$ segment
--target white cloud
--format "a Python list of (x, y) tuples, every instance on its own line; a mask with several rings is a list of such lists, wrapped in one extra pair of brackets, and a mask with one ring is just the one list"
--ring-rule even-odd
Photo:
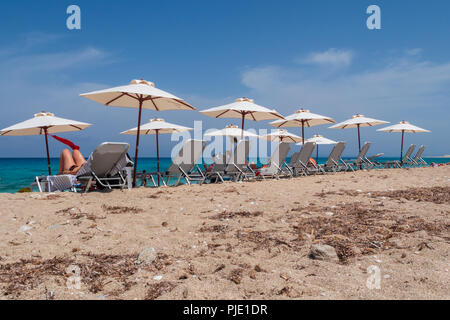
[(321, 65), (339, 67), (345, 67), (349, 66), (352, 62), (354, 55), (353, 51), (347, 50), (341, 50), (333, 48), (323, 52), (314, 52), (310, 54), (305, 58), (295, 60), (300, 63), (314, 64)]

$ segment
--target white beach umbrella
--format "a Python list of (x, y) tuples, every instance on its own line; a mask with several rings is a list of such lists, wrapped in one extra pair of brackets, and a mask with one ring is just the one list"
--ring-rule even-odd
[[(255, 104), (253, 99), (245, 98), (246, 97), (238, 99), (233, 103), (204, 110), (200, 111), (201, 113), (214, 118), (238, 118), (242, 119), (241, 129), (244, 130), (244, 123), (245, 119), (256, 121), (279, 119), (283, 119), (285, 118), (275, 110), (271, 109)], [(244, 132), (242, 130), (242, 135)]]
[[(316, 161), (318, 164), (318, 153), (319, 145), (326, 145), (335, 144), (338, 142), (324, 137), (321, 135), (317, 134), (310, 138), (305, 141), (306, 142), (312, 142), (316, 144)], [(303, 145), (303, 143), (301, 142), (296, 145)]]
[(195, 110), (195, 108), (187, 103), (183, 100), (169, 93), (155, 87), (154, 83), (145, 81), (146, 80), (132, 80), (129, 85), (122, 86), (81, 94), (81, 96), (108, 106), (135, 108), (139, 108), (138, 123), (136, 138), (136, 145), (135, 158), (134, 175), (133, 180), (135, 185), (136, 179), (136, 174), (138, 155), (139, 141), (142, 109), (149, 109), (158, 111), (173, 110)]
[[(149, 135), (156, 134), (157, 162), (157, 172), (159, 173), (160, 169), (159, 160), (159, 134), (165, 134), (177, 132), (183, 132), (193, 130), (193, 128), (186, 127), (166, 122), (162, 119), (154, 118), (156, 119), (151, 119), (147, 124), (141, 125), (140, 130), (140, 134), (145, 135)], [(137, 135), (140, 128), (134, 128), (123, 132), (120, 134), (133, 135)], [(160, 184), (160, 179), (158, 174), (158, 187)]]
[(383, 128), (377, 130), (377, 131), (390, 132), (400, 132), (402, 133), (401, 146), (401, 152), (400, 161), (402, 161), (403, 157), (403, 149), (404, 133), (427, 133), (431, 132), (431, 131), (415, 126), (406, 121), (402, 120), (404, 121), (401, 121), (397, 124)]
[(240, 137), (259, 137), (258, 135), (251, 132), (240, 129), (238, 126), (234, 125), (229, 125), (224, 128), (224, 129), (212, 131), (212, 132), (205, 133), (204, 136), (219, 136)]
[(50, 160), (47, 134), (82, 130), (92, 125), (91, 124), (57, 117), (55, 117), (53, 113), (43, 111), (40, 113), (35, 114), (33, 118), (30, 119), (1, 130), (0, 133), (1, 136), (18, 136), (41, 135), (45, 136), (46, 149), (47, 155), (49, 176), (51, 175)]
[[(333, 119), (329, 117), (317, 114), (312, 113), (308, 110), (302, 108), (293, 114), (285, 117), (285, 120), (279, 120), (269, 123), (273, 126), (278, 128), (285, 127), (302, 127), (302, 138), (304, 135), (304, 128), (309, 127), (326, 124), (335, 123)], [(306, 140), (303, 137), (302, 141), (303, 142)]]
[(357, 128), (358, 130), (358, 141), (359, 151), (361, 150), (360, 135), (360, 127), (369, 127), (388, 123), (390, 123), (386, 121), (369, 118), (368, 118), (361, 114), (357, 114), (353, 116), (352, 117), (352, 118), (345, 121), (337, 124), (330, 127), (328, 128), (335, 129), (340, 129)]
[(300, 137), (296, 135), (291, 133), (284, 129), (280, 129), (278, 130), (274, 130), (272, 131), (268, 134), (261, 136), (261, 138), (271, 141), (284, 142), (294, 143), (302, 141), (302, 137)]

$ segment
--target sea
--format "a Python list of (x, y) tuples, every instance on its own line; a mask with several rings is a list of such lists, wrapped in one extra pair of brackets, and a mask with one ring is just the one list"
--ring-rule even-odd
[[(36, 176), (48, 175), (47, 160), (46, 158), (0, 158), (0, 193), (15, 193), (24, 188), (29, 187), (33, 183)], [(138, 170), (145, 170), (148, 172), (154, 172), (157, 168), (157, 163), (156, 158), (140, 158), (138, 164)], [(423, 158), (428, 164), (435, 163), (445, 163), (450, 162), (450, 158)], [(171, 165), (171, 158), (160, 158), (160, 170), (164, 171)], [(51, 161), (51, 169), (53, 174), (58, 173), (59, 158), (53, 158)], [(249, 159), (258, 165), (266, 164), (268, 159), (262, 159), (258, 160), (254, 159)], [(379, 161), (399, 160), (397, 158), (384, 157), (379, 159)], [(325, 157), (319, 157), (319, 163), (324, 163), (328, 159)], [(206, 163), (211, 163), (207, 159)]]

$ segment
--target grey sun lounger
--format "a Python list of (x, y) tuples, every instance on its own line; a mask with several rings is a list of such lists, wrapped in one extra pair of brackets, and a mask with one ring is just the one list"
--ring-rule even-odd
[(411, 160), (411, 156), (416, 146), (415, 144), (412, 144), (408, 149), (404, 156), (403, 155), (402, 161), (397, 160), (391, 161), (380, 162), (380, 164), (382, 164), (384, 168), (400, 168), (406, 166)]
[[(149, 175), (159, 177), (164, 186), (169, 186), (171, 179), (175, 178), (176, 180), (175, 186), (181, 185), (181, 179), (184, 179), (189, 186), (194, 181), (202, 182), (205, 177), (203, 173), (197, 165), (197, 163), (201, 158), (206, 145), (202, 140), (188, 139), (183, 145), (167, 170), (163, 172), (154, 172), (146, 173)], [(155, 183), (156, 178), (152, 178), (152, 182)]]
[(297, 161), (295, 162), (293, 167), (294, 169), (294, 175), (298, 175), (300, 173), (304, 175), (307, 175), (312, 172), (317, 171), (312, 168), (308, 168), (308, 164), (316, 144), (313, 142), (306, 142), (302, 147), (299, 153)]
[(366, 156), (371, 145), (371, 142), (365, 142), (358, 155), (356, 159), (348, 160), (344, 160), (344, 161), (350, 170), (354, 171), (358, 169), (361, 169), (368, 166), (373, 164), (366, 157)]
[[(123, 143), (106, 142), (99, 145), (89, 157), (85, 164), (79, 170), (76, 175), (60, 175), (36, 177), (35, 183), (32, 186), (36, 185), (40, 192), (48, 192), (70, 190), (77, 192), (77, 187), (84, 186), (86, 192), (94, 186), (98, 189), (124, 188), (127, 184), (131, 188), (131, 182), (129, 174), (131, 170), (126, 173), (125, 168), (133, 164), (127, 153), (129, 148), (129, 144)], [(81, 185), (76, 185), (77, 181), (81, 182)]]
[(282, 167), (284, 163), (291, 148), (290, 143), (280, 142), (275, 150), (272, 155), (269, 161), (268, 166), (258, 169), (259, 172), (258, 177), (264, 179), (267, 177), (274, 178), (278, 179), (282, 171)]
[(427, 163), (422, 157), (422, 155), (425, 149), (425, 146), (422, 145), (419, 149), (414, 157), (410, 159), (410, 164), (416, 166), (420, 166), (427, 165)]
[(319, 171), (322, 173), (331, 172), (335, 172), (333, 173), (343, 170), (349, 170), (349, 167), (347, 163), (342, 160), (342, 155), (344, 151), (346, 146), (346, 142), (338, 142), (333, 148), (325, 164), (319, 165), (318, 166)]
[(255, 177), (255, 173), (248, 165), (248, 159), (251, 146), (250, 141), (246, 140), (240, 140), (237, 144), (236, 148), (231, 157), (229, 162), (226, 166), (223, 173), (223, 177), (227, 177), (234, 181), (238, 181), (244, 179), (248, 180), (253, 177)]
[[(127, 155), (129, 148), (129, 143), (124, 143), (106, 142), (99, 145), (90, 156), (84, 166), (77, 172), (77, 181), (86, 182), (86, 187), (85, 192), (89, 191), (90, 187), (95, 183), (97, 189), (106, 189), (119, 188), (123, 189), (126, 185), (131, 186), (127, 179), (131, 178), (129, 174), (125, 174), (124, 168), (131, 166), (133, 164)], [(129, 169), (128, 173), (132, 171)]]
[(288, 163), (285, 162), (283, 167), (282, 168), (282, 173), (286, 176), (293, 177), (295, 173), (295, 169), (294, 167), (300, 155), (300, 152), (297, 152), (293, 153)]

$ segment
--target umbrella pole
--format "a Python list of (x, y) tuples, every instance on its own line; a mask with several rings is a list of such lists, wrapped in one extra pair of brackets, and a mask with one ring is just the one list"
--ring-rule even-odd
[(403, 152), (403, 148), (404, 136), (404, 130), (402, 130), (402, 134), (401, 145), (401, 153), (400, 160), (401, 164), (403, 160), (403, 154), (402, 156)]
[(159, 130), (156, 130), (156, 138), (157, 154), (157, 165), (158, 181), (158, 188), (160, 185), (160, 178), (159, 173), (160, 169), (159, 158)]
[(133, 181), (133, 186), (136, 186), (136, 175), (137, 169), (138, 153), (139, 141), (140, 133), (141, 117), (142, 111), (142, 107), (143, 101), (141, 100), (139, 100), (139, 108), (138, 123), (138, 127), (136, 141), (135, 160), (134, 166)]
[(44, 128), (45, 137), (46, 149), (47, 157), (48, 167), (48, 171), (50, 176), (52, 175), (51, 172), (51, 167), (49, 154), (48, 139), (47, 132), (47, 128)]
[(302, 118), (302, 142), (303, 146), (305, 142), (304, 135), (304, 121)]
[(244, 127), (245, 113), (242, 113), (242, 126), (241, 124), (242, 129), (241, 136), (241, 140), (243, 140)]
[(361, 151), (360, 138), (360, 125), (359, 124), (357, 125), (358, 131), (358, 139), (359, 153)]
[(318, 166), (318, 156), (319, 146), (320, 145), (316, 144), (316, 163)]

